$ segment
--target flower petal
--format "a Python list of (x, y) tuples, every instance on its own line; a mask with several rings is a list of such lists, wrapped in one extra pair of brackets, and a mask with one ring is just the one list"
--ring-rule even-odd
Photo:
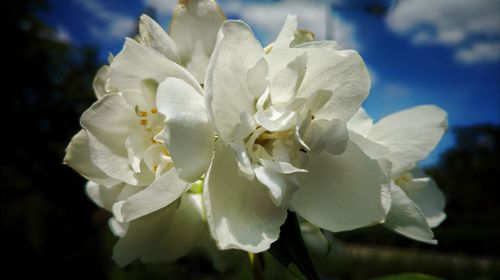
[[(110, 86), (118, 89), (125, 94), (138, 95), (142, 95), (142, 84), (143, 80), (152, 79), (159, 83), (168, 77), (173, 77), (182, 79), (194, 88), (201, 93), (202, 90), (197, 80), (185, 69), (156, 51), (140, 44), (132, 39), (127, 38), (123, 49), (113, 60), (110, 66), (111, 70), (110, 79)], [(130, 104), (134, 106), (138, 104)]]
[(89, 141), (89, 149), (90, 157), (93, 163), (108, 176), (131, 185), (140, 186), (148, 185), (153, 179), (154, 175), (150, 172), (142, 168), (140, 173), (135, 173), (131, 167), (127, 156), (118, 155), (111, 150), (90, 133), (87, 133)]
[(254, 170), (256, 178), (269, 189), (269, 193), (271, 198), (273, 202), (276, 206), (281, 206), (289, 197), (291, 192), (288, 188), (288, 186), (281, 174), (278, 173), (270, 169), (263, 166), (258, 165)]
[[(353, 131), (349, 131), (349, 137), (351, 141), (352, 141), (359, 147), (372, 159), (381, 159), (389, 153), (389, 148), (383, 145), (369, 139)], [(390, 167), (387, 175), (390, 177)]]
[(315, 117), (329, 120), (338, 118), (347, 122), (351, 117), (359, 108), (363, 100), (368, 96), (370, 85), (370, 78), (364, 62), (357, 52), (349, 50), (342, 50), (338, 51), (316, 48), (303, 48), (307, 51), (308, 57), (307, 71), (301, 86), (298, 97), (306, 98), (318, 90), (330, 90), (333, 94), (331, 98)]
[(180, 59), (177, 47), (174, 41), (170, 37), (163, 29), (160, 25), (147, 15), (143, 15), (140, 17), (139, 28), (139, 42), (143, 45), (151, 48), (163, 54), (170, 60), (179, 64), (181, 60)]
[(209, 120), (203, 97), (187, 83), (182, 80), (174, 78), (168, 78), (158, 86), (157, 105), (158, 110), (166, 116), (166, 128), (163, 134), (169, 151), (179, 176), (186, 181), (192, 182), (198, 180), (201, 175), (207, 170), (212, 156), (214, 144), (214, 130)]
[(129, 223), (125, 234), (115, 245), (113, 249), (113, 259), (122, 267), (128, 264), (147, 253), (152, 247), (156, 246), (157, 242), (161, 239), (169, 228), (171, 219), (175, 213), (177, 208), (177, 204), (172, 204), (169, 206)]
[(84, 130), (80, 130), (72, 139), (66, 150), (64, 161), (65, 165), (66, 164), (79, 173), (84, 177), (98, 184), (110, 186), (113, 185), (118, 184), (120, 181), (113, 178), (109, 176), (97, 167), (93, 162), (90, 156), (89, 144), (89, 140), (87, 134)]
[(205, 180), (204, 191), (204, 201), (207, 218), (212, 236), (216, 240), (218, 248), (222, 250), (234, 248), (256, 253), (267, 250), (272, 242), (279, 238), (279, 229), (286, 219), (286, 210), (274, 205), (268, 193), (268, 189), (257, 180), (248, 180), (237, 173), (238, 167), (231, 149), (219, 143), (216, 147), (214, 159)]
[(121, 94), (108, 94), (96, 102), (88, 109), (83, 113), (80, 121), (83, 128), (91, 134), (112, 151), (116, 154), (122, 156), (127, 156), (127, 151), (125, 145), (126, 140), (132, 127), (139, 125), (139, 121), (136, 117), (134, 110), (131, 106), (127, 104), (125, 100)]
[(156, 180), (149, 186), (142, 191), (131, 196), (127, 199), (114, 204), (113, 207), (113, 212), (117, 220), (121, 222), (128, 222), (146, 215), (169, 205), (181, 196), (189, 185), (184, 181), (180, 180), (177, 175), (174, 168), (172, 168)]
[(301, 84), (304, 77), (306, 71), (307, 59), (307, 54), (304, 53), (296, 57), (290, 62), (288, 63), (286, 67), (277, 72), (271, 77), (269, 77), (271, 84), (271, 88), (270, 93), (273, 106), (280, 105), (278, 104), (286, 105), (292, 102)]
[(129, 223), (123, 223), (119, 222), (113, 217), (111, 217), (108, 221), (108, 225), (113, 234), (118, 237), (122, 237), (126, 234), (128, 227)]
[(273, 45), (273, 50), (280, 48), (286, 48), (290, 47), (291, 42), (295, 39), (295, 33), (297, 29), (297, 16), (288, 14), (284, 24), (278, 36)]
[(314, 41), (310, 40), (310, 41), (299, 44), (294, 47), (299, 48), (318, 48), (322, 49), (335, 51), (342, 50), (342, 49), (336, 41), (323, 40), (321, 41)]
[(205, 92), (206, 104), (217, 131), (224, 142), (228, 143), (242, 139), (232, 139), (231, 134), (240, 121), (240, 116), (243, 112), (252, 115), (255, 113), (255, 97), (250, 90), (246, 83), (248, 70), (254, 66), (260, 58), (264, 55), (264, 51), (249, 27), (243, 21), (228, 21), (223, 24), (219, 33), (218, 39), (207, 70), (207, 75), (205, 85)]
[(318, 155), (310, 154), (309, 159), (305, 167), (309, 172), (296, 174), (301, 187), (293, 195), (291, 201), (292, 209), (312, 223), (328, 230), (336, 232), (348, 230), (380, 223), (385, 218), (385, 212), (382, 201), (383, 186), (389, 183), (376, 161), (372, 160), (359, 148), (351, 142), (344, 153), (338, 156), (327, 153), (322, 153)]
[(203, 234), (209, 234), (205, 230), (205, 225), (203, 219), (202, 198), (201, 194), (192, 194), (186, 193), (182, 198), (179, 207), (176, 211), (171, 220), (170, 225), (167, 230), (156, 243), (155, 246), (150, 247), (144, 254), (141, 259), (143, 262), (154, 263), (171, 262), (187, 254), (194, 246), (198, 244)]
[(347, 123), (347, 128), (352, 131), (356, 132), (356, 133), (365, 137), (366, 137), (372, 128), (373, 126), (373, 121), (363, 108), (359, 108), (359, 109), (352, 117)]
[[(444, 195), (440, 189), (436, 185), (435, 181), (427, 177), (429, 179), (423, 187), (419, 188), (409, 189), (405, 189), (405, 192), (409, 199), (411, 199), (419, 208), (422, 212), (431, 228), (437, 227), (446, 217), (446, 215), (444, 212), (445, 203), (445, 199)], [(426, 176), (421, 171), (420, 174)]]
[(341, 154), (347, 147), (349, 140), (349, 135), (345, 124), (346, 123), (339, 119), (334, 119), (330, 121), (323, 119), (313, 120), (308, 128), (304, 139), (312, 153), (318, 154), (324, 151), (333, 154)]
[(429, 226), (424, 215), (420, 210), (408, 197), (400, 187), (392, 183), (391, 188), (392, 204), (384, 224), (383, 225), (392, 230), (411, 239), (432, 244), (437, 244), (437, 240), (434, 239), (434, 235)]
[(99, 206), (107, 210), (111, 211), (114, 203), (118, 200), (117, 199), (123, 188), (124, 184), (120, 183), (112, 186), (108, 186), (100, 185), (92, 181), (88, 181), (86, 185), (86, 192), (89, 197)]
[(94, 92), (97, 98), (100, 99), (105, 95), (111, 92), (108, 88), (109, 78), (111, 72), (109, 68), (109, 66), (105, 65), (100, 68), (96, 74), (96, 75), (93, 82), (93, 86)]
[(425, 105), (412, 108), (387, 116), (375, 124), (368, 135), (369, 138), (386, 146), (390, 149), (390, 153), (385, 157), (392, 162), (392, 176), (396, 177), (410, 170), (414, 167), (416, 162), (427, 157), (437, 144), (447, 128), (447, 117), (446, 112), (435, 106), (431, 105)]
[(179, 1), (173, 13), (170, 28), (170, 33), (178, 48), (181, 62), (195, 77), (201, 83), (203, 82), (207, 65), (215, 44), (218, 30), (226, 18), (220, 8), (214, 0), (198, 0), (196, 1)]

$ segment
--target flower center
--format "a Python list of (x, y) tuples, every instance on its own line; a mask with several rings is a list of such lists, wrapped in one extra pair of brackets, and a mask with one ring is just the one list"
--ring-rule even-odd
[(163, 123), (163, 119), (158, 113), (157, 108), (153, 107), (149, 111), (145, 110), (141, 110), (137, 104), (135, 108), (136, 115), (138, 116), (140, 125), (143, 126), (146, 131), (150, 136), (151, 145), (157, 143), (164, 142), (155, 138), (161, 131), (164, 127)]
[(290, 129), (283, 131), (274, 132), (266, 131), (261, 134), (255, 141), (255, 144), (265, 145), (275, 140), (281, 139), (281, 140), (289, 138), (293, 133), (293, 129), (291, 127)]

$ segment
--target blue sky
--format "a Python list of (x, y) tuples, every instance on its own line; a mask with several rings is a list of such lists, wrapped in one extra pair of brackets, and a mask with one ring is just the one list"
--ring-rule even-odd
[[(335, 39), (345, 48), (353, 48), (359, 51), (367, 63), (373, 82), (371, 93), (363, 107), (377, 120), (388, 114), (407, 108), (423, 104), (435, 104), (448, 111), (450, 127), (483, 123), (500, 123), (500, 7), (498, 0), (402, 0), (393, 5), (387, 17), (377, 17), (362, 10), (372, 3), (385, 4), (395, 2), (390, 0), (369, 0), (349, 1), (345, 0), (313, 1), (298, 0), (266, 1), (220, 0), (220, 4), (228, 17), (243, 19), (251, 25), (264, 45), (271, 42), (279, 31), (287, 13), (297, 14), (299, 18), (299, 27), (313, 31), (318, 39)], [(48, 0), (52, 7), (47, 13), (41, 14), (42, 18), (56, 29), (60, 40), (79, 45), (89, 45), (97, 47), (104, 64), (108, 52), (116, 54), (121, 48), (124, 37), (134, 35), (138, 17), (148, 8), (155, 8), (158, 22), (167, 27), (175, 0), (148, 0), (126, 1), (112, 0)], [(423, 164), (432, 164), (437, 160), (440, 153), (453, 145), (453, 136), (448, 133), (434, 152)]]

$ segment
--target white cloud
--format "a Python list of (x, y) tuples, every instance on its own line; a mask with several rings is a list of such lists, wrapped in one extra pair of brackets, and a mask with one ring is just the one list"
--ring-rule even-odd
[[(405, 36), (409, 36), (411, 41), (417, 44), (442, 44), (459, 49), (455, 56), (458, 60), (467, 55), (459, 54), (463, 49), (464, 46), (472, 43), (480, 45), (484, 43), (485, 38), (500, 38), (500, 4), (498, 0), (434, 0), (430, 1), (418, 0), (400, 0), (392, 13), (388, 16), (387, 21), (389, 27), (394, 31)], [(469, 56), (472, 57), (482, 57), (480, 56)]]
[(433, 29), (435, 40), (446, 44), (454, 44), (460, 42), (468, 37), (479, 34), (488, 35), (498, 35), (500, 32), (500, 8), (498, 0), (434, 0), (430, 1), (416, 0), (401, 0), (387, 19), (389, 27), (395, 31), (404, 34), (414, 31), (419, 27), (429, 27)]
[(145, 0), (143, 1), (145, 6), (153, 8), (160, 15), (170, 15), (175, 7), (177, 1), (175, 0)]
[(330, 9), (328, 5), (324, 4), (325, 1), (287, 0), (267, 4), (259, 3), (247, 3), (231, 0), (233, 1), (220, 1), (223, 10), (228, 14), (237, 14), (251, 26), (263, 35), (265, 43), (269, 43), (273, 41), (281, 29), (287, 14), (296, 14), (298, 17), (299, 28), (313, 32), (317, 40), (332, 39), (338, 41), (341, 46), (345, 48), (353, 48), (359, 50), (360, 47), (354, 38), (355, 32), (354, 26), (340, 18), (333, 18), (330, 13)]
[(108, 41), (129, 36), (130, 36), (136, 27), (137, 19), (116, 12), (103, 6), (99, 0), (73, 0), (94, 16), (99, 22), (89, 22), (89, 30), (93, 36), (103, 41)]
[(221, 1), (220, 3), (224, 12), (228, 14), (237, 14), (261, 35), (266, 44), (272, 42), (279, 32), (286, 18), (287, 14), (294, 14), (298, 16), (299, 28), (313, 32), (317, 39), (325, 39), (326, 35), (327, 11), (328, 7), (323, 4), (298, 0), (292, 1), (289, 0), (271, 3), (245, 3), (242, 1)]
[(65, 26), (61, 25), (56, 25), (55, 27), (56, 35), (56, 39), (61, 42), (65, 43), (69, 43), (73, 42), (73, 39), (69, 31)]
[(456, 55), (456, 59), (461, 62), (467, 64), (482, 62), (495, 61), (500, 60), (500, 42), (490, 42), (488, 43), (477, 43), (468, 48), (463, 48), (457, 51)]
[[(219, 0), (218, 2), (225, 14), (230, 15), (236, 15), (246, 22), (259, 34), (262, 39), (264, 44), (268, 44), (274, 40), (281, 29), (287, 14), (296, 14), (298, 17), (299, 28), (313, 32), (317, 40), (334, 39), (344, 48), (353, 48), (359, 50), (359, 44), (354, 40), (355, 28), (350, 23), (338, 18), (328, 18), (330, 10), (327, 1), (319, 0), (283, 0), (278, 2), (268, 3), (262, 3), (239, 0)], [(162, 0), (143, 0), (145, 5), (153, 8), (157, 11), (159, 15), (170, 15), (174, 9), (176, 1)], [(330, 1), (331, 2), (340, 2), (340, 0)], [(330, 24), (330, 28), (327, 28), (327, 24)]]
[(334, 33), (330, 37), (339, 43), (342, 48), (349, 49), (354, 49), (358, 51), (362, 51), (362, 47), (356, 39), (356, 27), (351, 23), (338, 17), (333, 20), (333, 27), (331, 32)]

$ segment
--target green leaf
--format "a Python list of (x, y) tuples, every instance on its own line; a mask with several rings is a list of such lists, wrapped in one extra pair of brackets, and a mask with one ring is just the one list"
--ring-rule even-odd
[(279, 239), (271, 245), (269, 252), (272, 256), (282, 263), (289, 271), (299, 279), (305, 279), (318, 280), (319, 278), (303, 240), (296, 214), (288, 210), (288, 215), (285, 223), (281, 226)]
[(419, 273), (418, 273), (404, 273), (400, 274), (397, 274), (384, 276), (372, 279), (373, 280), (442, 280), (444, 279), (433, 276)]

